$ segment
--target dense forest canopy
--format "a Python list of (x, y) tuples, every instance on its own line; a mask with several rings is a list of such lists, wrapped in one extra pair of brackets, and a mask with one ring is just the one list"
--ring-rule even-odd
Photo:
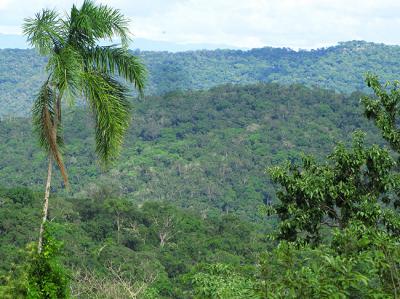
[[(400, 186), (396, 160), (398, 153), (391, 132), (395, 127), (393, 104), (400, 100), (398, 89), (393, 88), (389, 97), (377, 81), (371, 81), (383, 101), (358, 94), (343, 95), (330, 91), (298, 85), (284, 86), (273, 84), (216, 87), (208, 91), (176, 92), (136, 103), (138, 126), (132, 127), (126, 145), (125, 157), (106, 175), (100, 176), (93, 161), (93, 142), (87, 129), (90, 120), (80, 108), (66, 115), (72, 130), (64, 132), (70, 145), (66, 162), (76, 186), (79, 180), (84, 187), (72, 197), (59, 192), (50, 209), (50, 220), (45, 246), (51, 271), (40, 274), (32, 271), (31, 246), (25, 251), (16, 250), (35, 238), (39, 218), (40, 194), (25, 188), (0, 188), (0, 256), (5, 262), (0, 269), (0, 295), (24, 297), (27, 283), (49, 273), (66, 295), (82, 298), (101, 296), (108, 298), (299, 298), (396, 298), (400, 285), (398, 268), (400, 257), (398, 242), (400, 223), (397, 210)], [(1, 122), (1, 131), (10, 141), (3, 144), (7, 159), (2, 169), (19, 179), (18, 185), (33, 186), (43, 183), (34, 172), (45, 167), (42, 156), (33, 145), (27, 118)], [(359, 100), (362, 96), (367, 116), (377, 121), (384, 138), (379, 138), (379, 131), (363, 118)], [(269, 175), (276, 182), (278, 199), (273, 198), (274, 188), (265, 173), (267, 166), (271, 166)], [(350, 146), (348, 135), (356, 128), (363, 128), (368, 134), (356, 133)], [(382, 144), (383, 139), (389, 141), (394, 151), (371, 142)], [(1, 184), (11, 185), (14, 178), (3, 176)], [(316, 157), (301, 156), (302, 150)], [(15, 149), (18, 154), (16, 162), (12, 156)], [(179, 190), (184, 190), (183, 197), (177, 196)], [(331, 148), (340, 139), (345, 142)], [(26, 155), (37, 164), (30, 164)], [(29, 184), (22, 181), (31, 177)], [(288, 159), (288, 163), (275, 166)]]
[[(91, 117), (85, 115), (85, 108), (68, 111), (64, 115), (66, 123), (64, 130), (66, 146), (64, 160), (69, 173), (72, 194), (90, 197), (103, 193), (129, 197), (138, 202), (153, 200), (162, 200), (207, 213), (217, 211), (232, 212), (248, 219), (259, 219), (258, 208), (261, 204), (275, 200), (274, 189), (264, 172), (265, 168), (290, 159), (295, 162), (305, 152), (322, 158), (338, 140), (348, 140), (353, 130), (361, 128), (374, 133), (374, 128), (362, 117), (359, 102), (361, 94), (345, 95), (317, 88), (310, 88), (299, 85), (284, 86), (270, 83), (244, 86), (226, 85), (213, 88), (207, 91), (174, 92), (161, 96), (148, 97), (144, 100), (138, 99), (134, 102), (133, 122), (128, 132), (121, 157), (111, 169), (105, 173), (95, 160), (94, 140), (91, 134)], [(40, 152), (32, 135), (29, 119), (19, 118), (0, 122), (1, 153), (0, 164), (0, 185), (39, 188), (44, 184), (44, 177), (36, 175), (46, 170), (44, 154)], [(53, 191), (64, 192), (62, 180), (58, 176), (53, 185)], [(370, 140), (379, 140), (377, 136), (371, 135)]]
[[(129, 298), (157, 299), (368, 298), (400, 298), (400, 175), (399, 171), (400, 139), (400, 81), (394, 81), (400, 72), (400, 47), (358, 41), (344, 42), (332, 47), (308, 51), (269, 47), (245, 51), (237, 50), (194, 51), (177, 53), (130, 51), (128, 19), (118, 9), (86, 0), (78, 7), (73, 5), (69, 14), (60, 15), (54, 10), (44, 9), (33, 17), (24, 20), (23, 31), (28, 41), (43, 57), (30, 50), (5, 49), (0, 52), (0, 298), (10, 299)], [(106, 38), (112, 41), (117, 34), (121, 45), (101, 45)]]
[[(139, 207), (132, 202), (132, 198), (124, 199), (106, 197), (100, 198), (54, 198), (49, 212), (56, 238), (64, 241), (62, 262), (79, 283), (74, 285), (72, 293), (77, 298), (92, 298), (97, 295), (103, 298), (132, 298), (124, 288), (124, 284), (128, 284), (135, 292), (142, 286), (139, 298), (187, 298), (192, 295), (190, 277), (196, 273), (202, 264), (217, 263), (229, 265), (237, 272), (249, 273), (254, 270), (259, 251), (269, 246), (262, 227), (243, 221), (232, 215), (223, 215), (205, 218), (195, 213), (180, 209), (164, 202), (149, 202)], [(40, 216), (40, 199), (43, 195), (24, 188), (5, 189), (0, 187), (0, 260), (0, 296), (2, 295), (1, 286), (10, 272), (16, 277), (21, 270), (18, 266), (28, 259), (27, 253), (22, 250), (28, 242), (36, 241)], [(14, 293), (15, 298), (24, 298), (20, 294)]]
[[(363, 82), (363, 77), (367, 71), (373, 70), (383, 80), (395, 80), (400, 72), (400, 46), (393, 46), (357, 41), (339, 43), (337, 46), (308, 51), (304, 50), (296, 51), (286, 48), (274, 48), (268, 47), (245, 51), (237, 50), (192, 51), (178, 53), (162, 52), (147, 52), (135, 51), (134, 54), (141, 57), (149, 71), (149, 79), (146, 94), (161, 94), (168, 91), (199, 89), (206, 89), (216, 85), (231, 83), (244, 84), (262, 82), (274, 82), (283, 84), (300, 83), (310, 86), (317, 86), (342, 92), (349, 93), (357, 90), (368, 91)], [(33, 50), (3, 49), (0, 53), (0, 116), (23, 116), (29, 113), (33, 99), (45, 75), (44, 69), (45, 59), (36, 54)]]

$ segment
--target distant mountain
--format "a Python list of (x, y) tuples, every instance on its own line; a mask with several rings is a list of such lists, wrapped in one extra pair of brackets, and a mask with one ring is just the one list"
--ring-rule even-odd
[[(384, 80), (400, 79), (400, 46), (391, 46), (360, 41), (340, 42), (337, 46), (307, 51), (306, 50), (296, 51), (286, 48), (273, 48), (269, 47), (249, 50), (206, 50), (190, 51), (174, 53), (165, 51), (161, 52), (134, 50), (134, 53), (142, 58), (149, 70), (149, 80), (147, 88), (147, 94), (160, 94), (174, 90), (206, 89), (216, 85), (229, 83), (236, 84), (246, 84), (260, 82), (276, 82), (284, 84), (301, 83), (310, 86), (317, 86), (347, 93), (357, 90), (366, 91), (364, 82), (364, 74), (369, 71), (376, 73)], [(46, 59), (38, 56), (33, 50), (6, 49), (0, 51), (0, 116), (13, 115), (25, 115), (29, 112), (34, 96), (44, 77), (44, 66)]]

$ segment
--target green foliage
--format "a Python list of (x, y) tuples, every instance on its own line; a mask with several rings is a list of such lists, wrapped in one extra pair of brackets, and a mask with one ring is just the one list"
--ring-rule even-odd
[(28, 256), (24, 258), (24, 262), (20, 262), (18, 266), (6, 277), (6, 285), (0, 291), (2, 298), (18, 298), (41, 299), (53, 299), (70, 298), (69, 293), (69, 276), (60, 261), (60, 253), (63, 243), (54, 239), (54, 228), (47, 224), (45, 229), (43, 243), (43, 248), (40, 254), (37, 253), (36, 243), (30, 243), (24, 253)]
[[(103, 198), (54, 198), (49, 211), (51, 238), (47, 237), (42, 256), (28, 256), (23, 249), (27, 243), (35, 241), (38, 233), (37, 224), (40, 220), (39, 206), (41, 202), (38, 195), (28, 190), (20, 189), (0, 189), (0, 260), (0, 283), (7, 292), (10, 285), (23, 294), (29, 288), (38, 291), (49, 290), (43, 286), (44, 279), (49, 282), (50, 291), (56, 291), (51, 285), (59, 280), (58, 286), (62, 287), (66, 281), (61, 266), (65, 267), (70, 281), (71, 296), (82, 293), (83, 298), (92, 298), (97, 294), (103, 294), (104, 298), (129, 297), (131, 292), (137, 292), (149, 298), (187, 298), (193, 295), (193, 289), (184, 278), (191, 273), (195, 273), (195, 266), (200, 263), (215, 264), (224, 264), (234, 269), (238, 276), (242, 276), (249, 280), (260, 251), (268, 246), (261, 227), (244, 221), (232, 215), (222, 215), (204, 218), (192, 211), (184, 210), (163, 202), (148, 202), (139, 206), (130, 199), (111, 197), (106, 193)], [(58, 250), (60, 244), (53, 240), (63, 240), (62, 254)]]
[(308, 245), (297, 245), (283, 241), (271, 252), (265, 254), (261, 259), (261, 275), (262, 279), (258, 286), (261, 298), (395, 298), (400, 286), (400, 273), (398, 266), (400, 259), (400, 253), (398, 242), (381, 231), (372, 228), (368, 228), (360, 222), (354, 222), (342, 231), (336, 230), (331, 245), (324, 245), (313, 248)]
[[(194, 90), (207, 89), (214, 86), (228, 83), (237, 84), (251, 84), (261, 82), (274, 82), (282, 84), (305, 84), (309, 86), (317, 86), (334, 90), (344, 93), (350, 93), (357, 90), (370, 91), (364, 84), (363, 74), (373, 69), (383, 80), (395, 80), (399, 73), (399, 67), (397, 63), (400, 55), (400, 47), (357, 41), (349, 41), (332, 47), (308, 51), (302, 50), (296, 51), (285, 48), (263, 48), (246, 51), (234, 50), (194, 51), (177, 53), (161, 52), (133, 51), (134, 55), (144, 62), (149, 71), (148, 81), (146, 85), (146, 94), (160, 94), (176, 90)], [(39, 89), (43, 81), (47, 78), (43, 68), (47, 60), (37, 55), (32, 50), (5, 49), (0, 51), (0, 116), (25, 116), (29, 113), (34, 97), (35, 91)], [(101, 66), (108, 65), (107, 56), (109, 52), (119, 52), (113, 48), (102, 48), (101, 54), (98, 50), (92, 52), (92, 58), (99, 61)], [(125, 59), (125, 55), (114, 54), (114, 59)], [(121, 71), (122, 79), (131, 72)]]
[(61, 23), (58, 16), (57, 12), (53, 10), (44, 9), (35, 15), (35, 18), (29, 18), (25, 19), (25, 23), (23, 27), (23, 33), (28, 37), (27, 41), (36, 48), (37, 48), (40, 54), (45, 55), (50, 54), (54, 45), (54, 40), (61, 39), (60, 31)]
[(301, 168), (293, 164), (289, 163), (282, 167), (275, 167), (270, 169), (272, 179), (284, 188), (277, 193), (279, 201), (273, 207), (280, 219), (278, 238), (291, 241), (295, 241), (299, 239), (316, 244), (321, 241), (321, 232), (324, 226), (345, 228), (351, 220), (357, 219), (370, 226), (384, 225), (387, 220), (383, 218), (385, 209), (378, 204), (383, 196), (385, 204), (390, 207), (393, 187), (397, 187), (398, 181), (392, 170), (396, 163), (387, 150), (375, 145), (368, 148), (364, 146), (364, 135), (358, 132), (354, 134), (353, 145), (351, 149), (346, 149), (343, 144), (338, 145), (329, 157), (327, 163), (320, 165), (308, 157), (304, 157)]
[(106, 163), (112, 158), (116, 157), (122, 145), (124, 135), (129, 125), (130, 104), (128, 100), (128, 90), (115, 80), (108, 76), (100, 73), (93, 72), (85, 74), (84, 85), (85, 83), (84, 92), (85, 96), (89, 99), (90, 105), (94, 115), (96, 132), (95, 138), (96, 144), (96, 151), (101, 160)]
[(375, 97), (366, 96), (362, 97), (361, 101), (364, 107), (364, 113), (368, 119), (372, 119), (380, 131), (384, 139), (390, 144), (394, 151), (400, 153), (400, 135), (398, 127), (398, 123), (400, 98), (400, 81), (388, 82), (383, 86), (376, 75), (368, 74), (366, 78), (367, 85), (374, 91)]
[(190, 276), (190, 281), (194, 290), (195, 295), (194, 298), (200, 298), (204, 299), (208, 298), (223, 299), (258, 298), (255, 293), (253, 284), (255, 283), (251, 279), (247, 278), (241, 274), (236, 273), (230, 266), (223, 264), (213, 264), (209, 265), (201, 265), (195, 269), (195, 273)]
[[(262, 281), (258, 287), (263, 298), (397, 298), (400, 290), (400, 252), (399, 248), (400, 234), (400, 219), (398, 211), (399, 180), (398, 165), (392, 155), (398, 154), (396, 119), (398, 112), (398, 90), (396, 82), (388, 95), (375, 76), (369, 75), (366, 82), (374, 89), (376, 98), (363, 97), (362, 102), (365, 107), (365, 113), (368, 118), (372, 118), (382, 134), (396, 152), (392, 153), (376, 145), (367, 148), (364, 144), (364, 134), (356, 132), (353, 139), (353, 145), (349, 150), (342, 144), (338, 145), (325, 163), (318, 163), (309, 157), (303, 158), (302, 168), (291, 163), (271, 169), (272, 178), (285, 189), (278, 192), (279, 202), (265, 210), (271, 213), (276, 212), (280, 220), (278, 232), (278, 236), (281, 241), (276, 249), (264, 255), (260, 268)], [(323, 225), (329, 226), (323, 230)]]
[[(358, 100), (361, 94), (344, 95), (329, 91), (297, 85), (262, 84), (243, 86), (219, 86), (206, 91), (171, 93), (133, 102), (137, 125), (129, 129), (123, 157), (108, 173), (103, 173), (93, 162), (95, 142), (108, 150), (98, 154), (106, 156), (115, 151), (104, 132), (107, 127), (120, 143), (122, 130), (127, 129), (126, 114), (130, 102), (106, 100), (126, 97), (127, 90), (117, 81), (100, 73), (108, 71), (125, 79), (134, 78), (133, 66), (137, 61), (122, 49), (95, 46), (96, 36), (110, 38), (111, 32), (98, 32), (110, 22), (124, 26), (124, 19), (117, 12), (108, 20), (95, 20), (96, 28), (86, 23), (87, 17), (101, 12), (110, 16), (108, 8), (85, 1), (81, 10), (74, 7), (71, 12), (73, 42), (80, 41), (79, 35), (84, 31), (83, 41), (91, 46), (92, 52), (84, 52), (92, 69), (79, 81), (82, 63), (78, 44), (63, 48), (49, 60), (49, 71), (53, 73), (66, 100), (83, 81), (90, 108), (101, 113), (108, 110), (115, 111), (111, 117), (95, 114), (94, 124), (98, 129), (96, 139), (91, 138), (86, 128), (93, 124), (80, 109), (67, 111), (63, 118), (66, 124), (64, 131), (68, 143), (65, 160), (69, 168), (74, 198), (59, 192), (50, 209), (53, 230), (45, 244), (47, 255), (33, 257), (23, 276), (15, 280), (16, 266), (25, 253), (17, 250), (32, 240), (39, 217), (37, 194), (25, 189), (0, 189), (0, 285), (0, 297), (23, 295), (29, 289), (33, 297), (69, 296), (65, 292), (68, 280), (61, 264), (71, 273), (71, 296), (117, 298), (141, 297), (150, 298), (397, 298), (400, 292), (399, 253), (400, 220), (398, 209), (399, 180), (396, 154), (370, 142), (381, 143), (379, 138), (356, 133), (351, 146), (347, 140), (337, 146), (324, 163), (323, 158), (339, 138), (360, 127), (371, 133), (377, 132), (359, 116)], [(295, 53), (289, 50), (257, 49), (246, 52), (226, 51), (182, 53), (137, 53), (149, 59), (156, 57), (150, 64), (152, 83), (159, 79), (159, 85), (149, 85), (149, 92), (159, 92), (178, 87), (182, 89), (207, 87), (222, 82), (252, 82), (257, 80), (315, 81), (338, 90), (349, 91), (359, 87), (349, 70), (354, 62), (368, 67), (372, 57), (385, 47), (361, 43), (347, 43), (331, 49)], [(43, 168), (43, 156), (36, 147), (25, 119), (0, 122), (1, 153), (0, 162), (0, 184), (40, 186), (36, 173)], [(363, 97), (367, 117), (372, 119), (394, 150), (398, 152), (397, 120), (398, 84), (381, 86), (376, 77), (369, 76), (367, 82), (375, 90), (375, 97)], [(267, 211), (278, 215), (266, 220), (267, 228), (262, 231), (258, 225), (245, 222), (243, 218), (261, 221), (255, 212), (263, 201)], [(263, 169), (289, 159), (291, 163), (271, 169), (272, 179), (281, 186), (276, 203), (271, 182), (262, 177)], [(33, 44), (43, 31), (50, 32), (47, 20), (51, 20), (51, 10), (37, 17), (42, 23), (31, 23), (38, 31), (38, 36), (30, 36)], [(265, 240), (264, 234), (276, 226), (277, 218), (279, 243)], [(65, 240), (65, 254), (56, 259), (58, 244), (55, 239)], [(316, 158), (302, 157), (300, 151), (312, 153)], [(393, 47), (387, 60), (394, 59), (397, 48)], [(44, 41), (38, 48), (45, 52), (48, 42)], [(277, 62), (275, 66), (266, 66), (269, 60)], [(377, 69), (391, 77), (391, 68), (385, 71)], [(58, 177), (55, 192), (62, 186)], [(266, 253), (259, 259), (259, 253), (267, 249)]]
[[(3, 263), (0, 263), (0, 273), (4, 274), (14, 270), (16, 264), (18, 264), (25, 259), (26, 253), (24, 249), (26, 245), (36, 239), (38, 231), (32, 227), (40, 220), (40, 218), (37, 203), (39, 203), (39, 198), (31, 190), (24, 188), (16, 188), (10, 189), (0, 188), (0, 259)], [(31, 224), (27, 227), (27, 223)]]
[(33, 253), (28, 265), (27, 272), (27, 298), (38, 299), (47, 298), (56, 299), (69, 298), (69, 279), (62, 265), (60, 264), (58, 256), (63, 243), (57, 240), (52, 236), (53, 234), (51, 227), (46, 225), (43, 241), (43, 246), (41, 254)]
[(146, 72), (146, 70), (138, 57), (132, 55), (123, 48), (107, 47), (101, 47), (97, 46), (91, 51), (87, 53), (87, 56), (93, 65), (96, 65), (98, 69), (102, 70), (102, 72), (107, 72), (108, 70), (112, 73), (117, 73), (123, 78), (129, 82), (133, 82), (137, 90), (143, 94), (144, 88), (145, 88), (143, 80), (136, 80), (139, 78)]
[(68, 21), (71, 28), (71, 35), (68, 37), (76, 43), (82, 43), (82, 45), (86, 44), (90, 46), (94, 46), (98, 40), (105, 39), (111, 40), (117, 36), (121, 38), (122, 46), (127, 47), (129, 39), (129, 28), (128, 30), (129, 21), (119, 10), (103, 5), (96, 5), (93, 1), (85, 0), (79, 10), (74, 4), (71, 10), (71, 17)]
[(2, 205), (3, 209), (5, 205), (11, 201), (14, 204), (20, 204), (24, 206), (28, 206), (32, 204), (35, 199), (35, 196), (33, 192), (29, 189), (28, 189), (20, 187), (19, 188), (7, 189), (0, 188), (1, 207)]

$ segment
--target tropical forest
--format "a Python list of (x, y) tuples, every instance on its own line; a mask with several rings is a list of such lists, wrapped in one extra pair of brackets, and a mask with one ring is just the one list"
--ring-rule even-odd
[[(215, 48), (186, 51), (150, 50), (135, 48), (135, 23), (129, 18), (128, 1), (82, 1), (68, 2), (68, 9), (59, 9), (60, 2), (32, 1), (34, 12), (23, 16), (18, 26), (27, 48), (0, 48), (0, 299), (100, 298), (105, 299), (181, 299), (400, 298), (400, 45), (360, 40), (339, 41), (334, 45), (307, 49), (284, 47)], [(172, 2), (149, 1), (144, 7), (148, 9), (157, 2), (160, 11)], [(0, 1), (0, 18), (8, 6)]]

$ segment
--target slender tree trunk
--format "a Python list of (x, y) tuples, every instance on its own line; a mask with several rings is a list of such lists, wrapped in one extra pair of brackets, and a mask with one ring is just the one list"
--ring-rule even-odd
[(42, 250), (43, 236), (44, 230), (44, 226), (47, 220), (48, 212), (48, 204), (50, 192), (50, 188), (52, 173), (52, 158), (51, 154), (49, 154), (48, 169), (46, 186), (44, 199), (43, 206), (42, 217), (42, 222), (40, 228), (39, 234), (38, 249), (38, 253), (40, 254)]

